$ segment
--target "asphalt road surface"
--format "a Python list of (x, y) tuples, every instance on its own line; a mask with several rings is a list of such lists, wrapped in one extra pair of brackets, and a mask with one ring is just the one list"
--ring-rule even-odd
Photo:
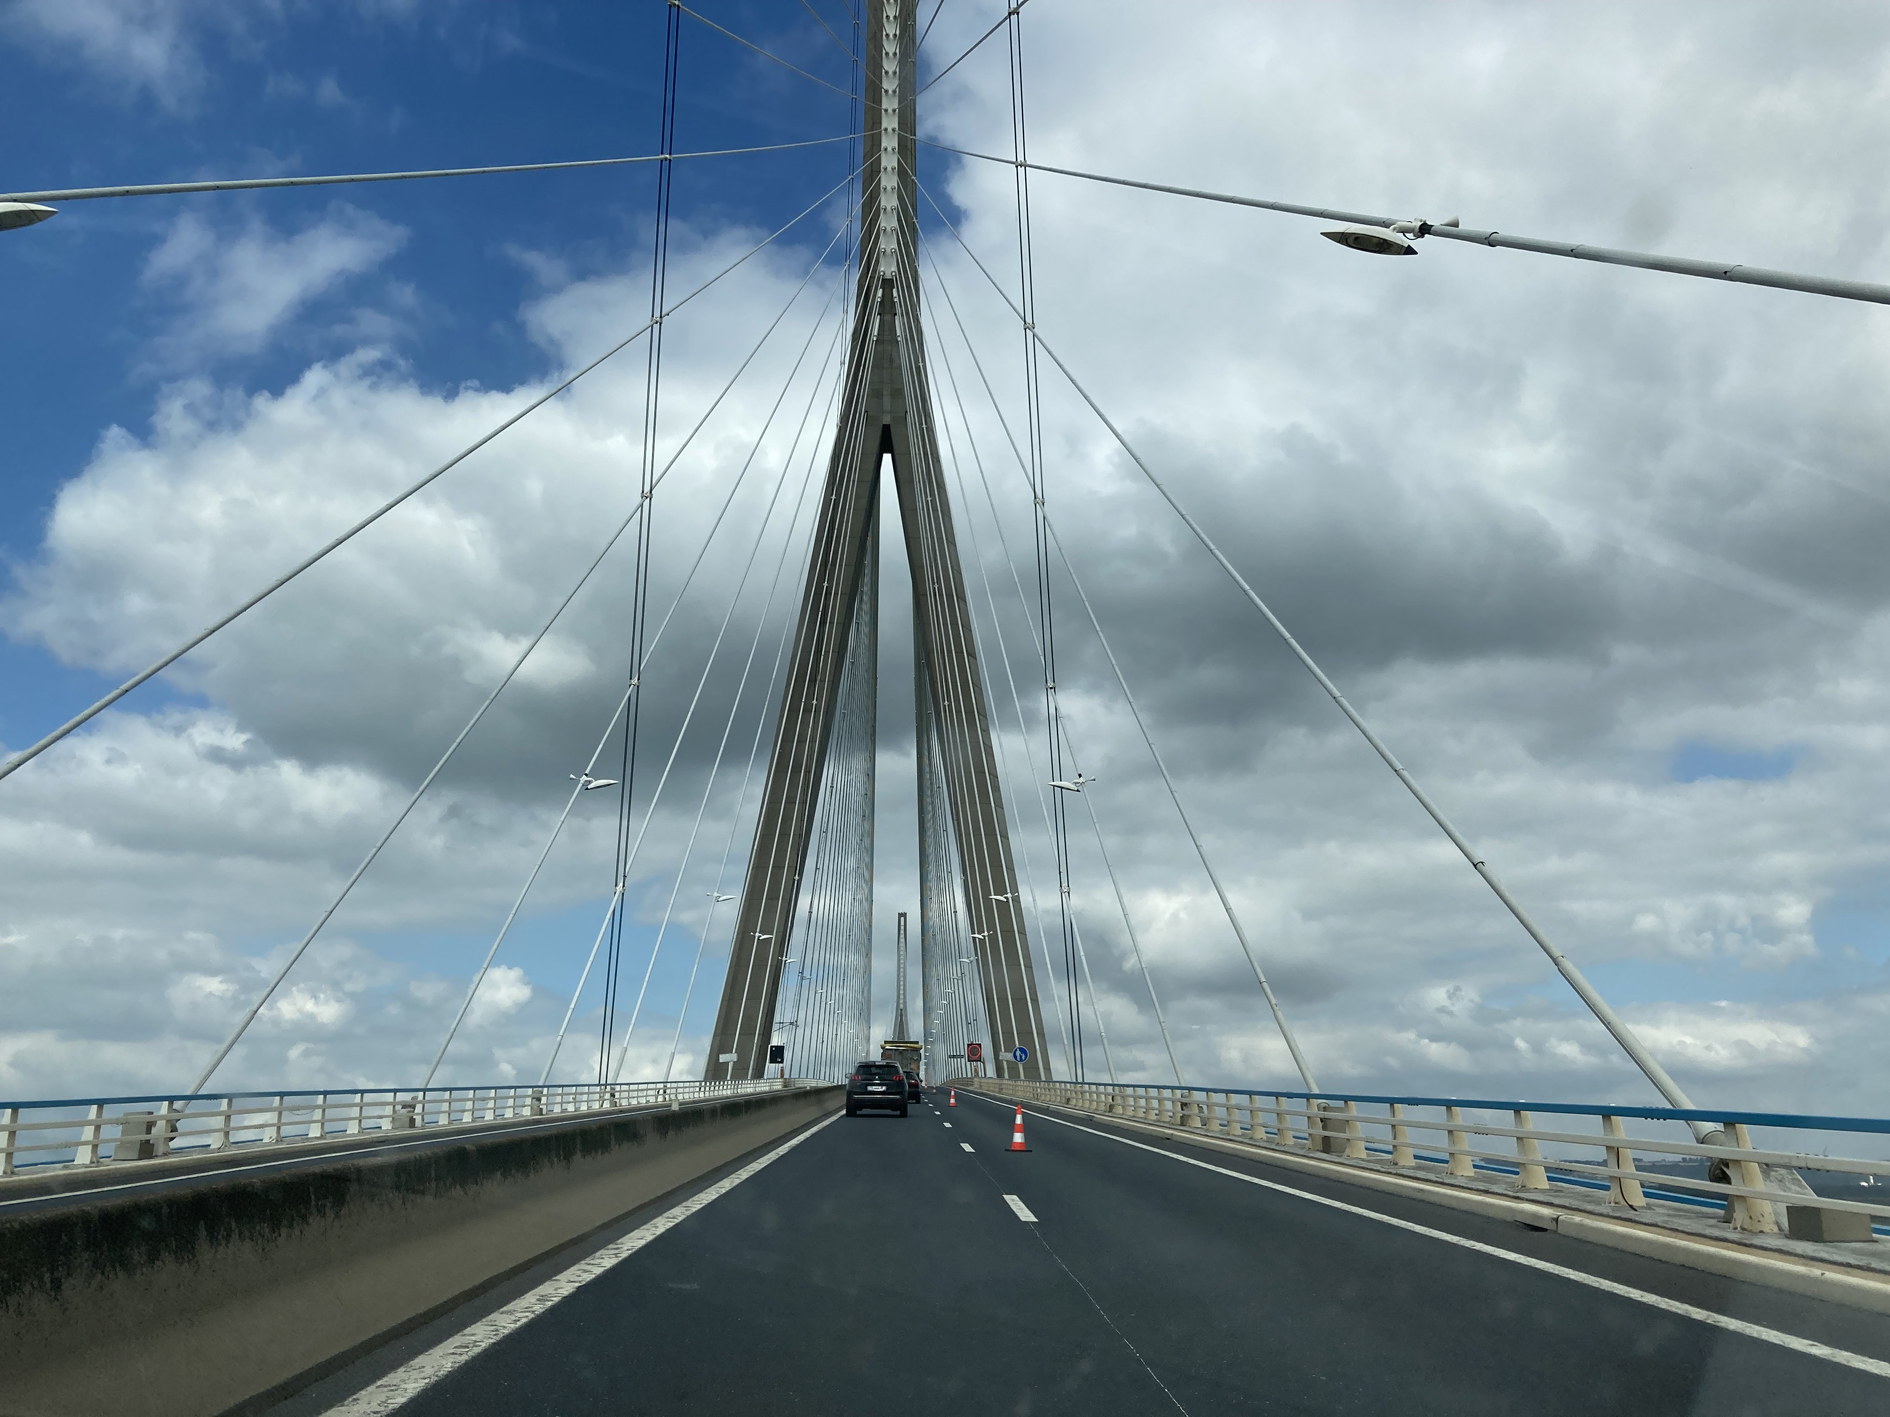
[(1795, 1415), (1890, 1414), (1890, 1319), (1652, 1262), (1507, 1222), (1482, 1219), (1080, 1119), (1027, 1113), (1028, 1153), (1010, 1153), (1012, 1110), (962, 1093), (954, 1110), (940, 1097), (905, 1118), (869, 1114), (820, 1126), (683, 1217), (638, 1229), (676, 1204), (674, 1197), (593, 1242), (630, 1251), (605, 1250), (576, 1272), (571, 1254), (374, 1355), (278, 1409), (282, 1417), (396, 1411), (416, 1417), (675, 1413), (860, 1414), (1438, 1413)]

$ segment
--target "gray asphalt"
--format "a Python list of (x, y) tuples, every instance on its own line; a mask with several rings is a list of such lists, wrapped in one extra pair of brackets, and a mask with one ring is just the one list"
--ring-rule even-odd
[[(1890, 1411), (1889, 1381), (1431, 1238), (1255, 1186), (1030, 1114), (1028, 1154), (1009, 1153), (1011, 1112), (961, 1093), (959, 1105), (839, 1120), (428, 1389), (401, 1411), (420, 1417), (472, 1414), (710, 1413), (1091, 1414), (1193, 1413), (1686, 1414), (1883, 1414)], [(1627, 1256), (1546, 1232), (1386, 1197), (1252, 1161), (1162, 1141), (1164, 1148), (1869, 1356), (1890, 1359), (1890, 1320)], [(324, 1405), (386, 1372), (400, 1354), (377, 1356), (321, 1385)], [(470, 1310), (405, 1341), (410, 1353), (479, 1315)], [(1016, 1194), (1038, 1220), (1023, 1222), (1002, 1197)]]

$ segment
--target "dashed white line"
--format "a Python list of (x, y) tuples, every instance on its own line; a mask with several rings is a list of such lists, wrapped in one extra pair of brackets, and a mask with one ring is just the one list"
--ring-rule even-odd
[(945, 1127), (950, 1128), (954, 1125), (949, 1122), (945, 1122), (941, 1124)]
[(968, 1152), (973, 1152), (974, 1148), (970, 1144), (961, 1142), (960, 1145), (963, 1151)]
[(601, 1249), (406, 1364), (328, 1412), (327, 1417), (385, 1417), (432, 1384), (611, 1268), (835, 1121), (840, 1114), (836, 1113), (718, 1182)]
[(1011, 1194), (1004, 1194), (1003, 1199), (1020, 1220), (1033, 1223), (1037, 1222), (1037, 1218), (1021, 1200), (1018, 1196)]

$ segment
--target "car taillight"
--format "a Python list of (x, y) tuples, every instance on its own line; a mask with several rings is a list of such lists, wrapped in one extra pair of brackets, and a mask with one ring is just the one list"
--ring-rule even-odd
[(849, 1081), (859, 1083), (862, 1079), (860, 1074), (856, 1073), (850, 1075)]

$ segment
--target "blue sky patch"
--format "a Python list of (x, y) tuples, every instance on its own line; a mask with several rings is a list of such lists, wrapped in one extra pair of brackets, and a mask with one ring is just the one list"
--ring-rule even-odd
[(1686, 742), (1675, 751), (1670, 770), (1672, 780), (1687, 783), (1711, 779), (1762, 781), (1783, 778), (1791, 773), (1803, 750), (1790, 745), (1769, 750), (1747, 751), (1723, 748), (1703, 742)]

